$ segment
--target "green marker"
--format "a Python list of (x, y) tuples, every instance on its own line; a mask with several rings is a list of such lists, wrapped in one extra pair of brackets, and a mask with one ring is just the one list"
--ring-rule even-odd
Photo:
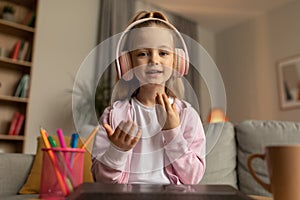
[(52, 137), (53, 136), (48, 136), (48, 139), (51, 146), (51, 147), (55, 148), (56, 146), (57, 148), (56, 143)]
[[(69, 177), (73, 179), (72, 175), (68, 169), (67, 168), (65, 161), (63, 157), (59, 152), (55, 152), (57, 157), (59, 161), (62, 165), (63, 169), (67, 169), (67, 173)], [(72, 193), (73, 189), (73, 188), (71, 180), (67, 177), (65, 177), (65, 181), (68, 188)], [(51, 146), (53, 148), (57, 147), (55, 140), (51, 137), (53, 136), (48, 136), (48, 139)], [(74, 180), (73, 181), (74, 183)]]

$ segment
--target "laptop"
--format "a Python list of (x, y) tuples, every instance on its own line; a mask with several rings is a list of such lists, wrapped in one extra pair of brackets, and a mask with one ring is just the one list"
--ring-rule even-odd
[(161, 185), (139, 184), (113, 184), (91, 183), (84, 183), (76, 188), (74, 192), (69, 195), (66, 199), (69, 200), (136, 200), (250, 200), (252, 199), (231, 186), (227, 185)]

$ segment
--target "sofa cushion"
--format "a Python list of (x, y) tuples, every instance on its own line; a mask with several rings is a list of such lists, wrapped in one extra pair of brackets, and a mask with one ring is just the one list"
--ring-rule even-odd
[(237, 153), (236, 150), (236, 145), (234, 129), (233, 125), (229, 122), (224, 123), (212, 123), (204, 125), (204, 128), (206, 136), (206, 170), (204, 174), (203, 178), (200, 182), (200, 184), (228, 184), (233, 186), (237, 188), (236, 162)]
[[(249, 120), (240, 123), (236, 127), (236, 133), (238, 145), (238, 175), (239, 189), (243, 192), (247, 194), (262, 195), (267, 196), (271, 196), (271, 194), (264, 190), (254, 179), (251, 175), (248, 170), (247, 164), (247, 160), (250, 154), (259, 153), (264, 153), (264, 147), (268, 145), (272, 145), (293, 144), (300, 143), (300, 122), (292, 122), (270, 121), (265, 121)], [(256, 173), (261, 179), (267, 183), (269, 183), (267, 170), (264, 161), (259, 159), (255, 159), (252, 163), (254, 169)]]
[[(40, 184), (42, 165), (42, 151), (41, 149), (45, 147), (44, 143), (41, 137), (38, 137), (37, 140), (38, 142), (37, 147), (37, 151), (32, 168), (26, 182), (20, 190), (19, 193), (22, 194), (34, 194), (39, 193), (40, 189)], [(86, 151), (85, 155), (84, 156), (84, 167), (83, 178), (83, 182), (93, 182), (93, 180), (92, 175), (90, 170), (91, 168), (91, 155), (89, 151)], [(66, 144), (70, 144), (71, 137), (65, 136), (65, 140)], [(56, 142), (57, 144), (59, 143), (58, 138), (57, 136), (53, 136), (53, 138)], [(78, 141), (78, 146), (81, 146), (82, 144), (81, 140)]]
[[(0, 153), (0, 195), (6, 195), (17, 194), (18, 190), (21, 188), (25, 181), (31, 168), (34, 157), (35, 156), (27, 154), (9, 153)], [(0, 199), (4, 199), (5, 198), (0, 198)]]
[(0, 199), (3, 200), (38, 200), (39, 198), (39, 194), (28, 194), (24, 195), (16, 194), (14, 195), (0, 195)]

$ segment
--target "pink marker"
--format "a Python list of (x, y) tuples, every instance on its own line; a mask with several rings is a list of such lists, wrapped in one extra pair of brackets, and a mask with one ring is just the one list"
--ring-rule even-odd
[(62, 129), (57, 129), (57, 132), (56, 130), (58, 137), (58, 138), (60, 142), (61, 148), (66, 148), (67, 147), (65, 142), (63, 133)]

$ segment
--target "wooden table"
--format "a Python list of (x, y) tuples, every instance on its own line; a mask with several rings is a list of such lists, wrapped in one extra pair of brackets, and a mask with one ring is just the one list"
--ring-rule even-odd
[(201, 199), (210, 200), (254, 200), (248, 196), (247, 196), (231, 186), (227, 185), (160, 185), (138, 184), (112, 184), (90, 183), (84, 183), (77, 188), (76, 188), (74, 192), (67, 197), (67, 200), (86, 200), (84, 199), (93, 200), (137, 200), (197, 200)]

